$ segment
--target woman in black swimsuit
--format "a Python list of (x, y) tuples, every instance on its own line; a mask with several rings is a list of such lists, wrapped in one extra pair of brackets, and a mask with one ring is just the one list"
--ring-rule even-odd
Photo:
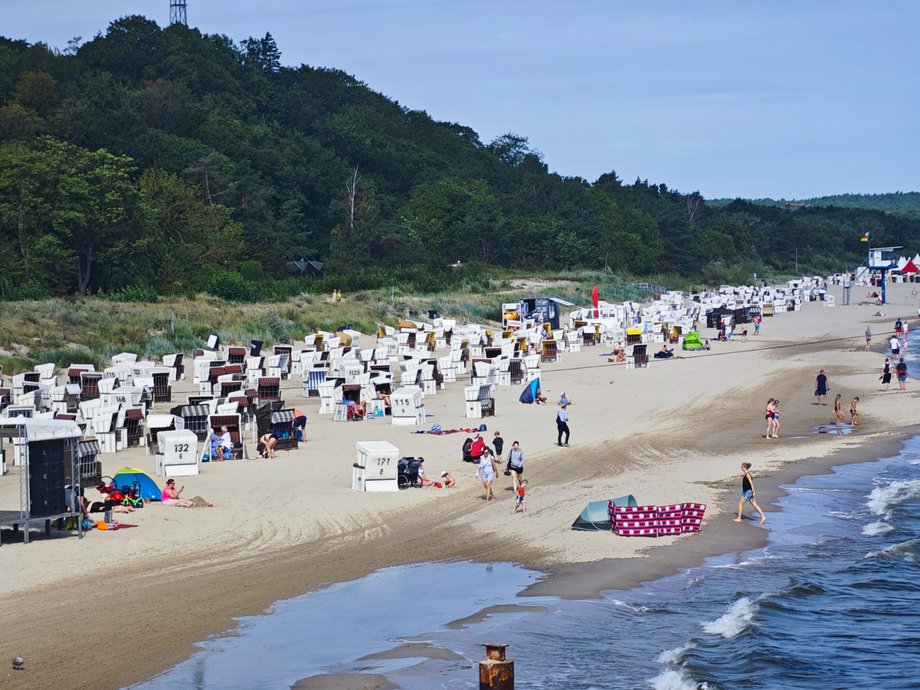
[(734, 522), (741, 522), (744, 503), (748, 500), (760, 515), (760, 525), (766, 521), (766, 516), (754, 498), (755, 494), (753, 479), (750, 472), (751, 463), (742, 463), (742, 497), (739, 501), (738, 508), (738, 514)]

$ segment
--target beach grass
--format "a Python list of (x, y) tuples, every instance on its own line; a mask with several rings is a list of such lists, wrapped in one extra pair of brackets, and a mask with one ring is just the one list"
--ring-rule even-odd
[(343, 302), (332, 301), (331, 295), (306, 292), (280, 302), (234, 303), (202, 293), (193, 298), (160, 299), (154, 302), (116, 301), (111, 296), (13, 301), (0, 304), (4, 315), (0, 332), (0, 362), (8, 375), (31, 369), (36, 364), (53, 361), (62, 368), (72, 363), (90, 363), (98, 366), (116, 354), (127, 351), (155, 359), (174, 352), (191, 352), (215, 332), (223, 343), (245, 344), (254, 339), (268, 344), (297, 342), (316, 330), (335, 331), (347, 326), (364, 333), (374, 333), (380, 324), (395, 325), (400, 319), (427, 320), (429, 311), (463, 322), (494, 324), (501, 320), (501, 304), (532, 296), (553, 295), (581, 305), (590, 303), (592, 286), (598, 286), (602, 299), (609, 301), (648, 298), (648, 290), (626, 277), (600, 271), (525, 274), (503, 271), (472, 281), (462, 281), (454, 290), (428, 293), (414, 293), (394, 288), (366, 289), (349, 293), (343, 284)]

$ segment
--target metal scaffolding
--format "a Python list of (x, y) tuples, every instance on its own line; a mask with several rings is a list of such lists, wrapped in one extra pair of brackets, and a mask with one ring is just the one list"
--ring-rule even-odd
[[(63, 436), (58, 439), (64, 443), (65, 453), (65, 469), (69, 458), (72, 497), (66, 512), (36, 516), (31, 515), (31, 492), (29, 462), (29, 434), (28, 427), (38, 421), (22, 417), (0, 419), (0, 444), (6, 439), (12, 444), (14, 464), (18, 464), (20, 496), (19, 510), (0, 510), (0, 527), (11, 526), (15, 532), (23, 528), (24, 543), (28, 544), (30, 540), (30, 531), (33, 525), (44, 523), (45, 533), (50, 535), (52, 520), (76, 518), (78, 535), (83, 538), (83, 526), (78, 501), (81, 484), (81, 472), (79, 450), (80, 436)], [(2, 543), (2, 531), (0, 531), (0, 543)]]

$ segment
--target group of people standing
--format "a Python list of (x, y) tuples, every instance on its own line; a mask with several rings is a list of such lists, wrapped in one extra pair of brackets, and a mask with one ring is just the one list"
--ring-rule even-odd
[[(499, 465), (503, 464), (502, 456), (504, 448), (504, 440), (497, 430), (492, 439), (494, 453), (478, 432), (474, 432), (471, 438), (466, 439), (463, 446), (463, 460), (477, 463), (477, 475), (482, 483), (485, 493), (484, 499), (489, 503), (495, 498), (492, 486), (499, 472)], [(504, 474), (512, 478), (512, 489), (515, 494), (515, 505), (512, 513), (519, 511), (526, 512), (525, 495), (528, 482), (523, 478), (525, 455), (518, 441), (514, 441), (507, 455)]]

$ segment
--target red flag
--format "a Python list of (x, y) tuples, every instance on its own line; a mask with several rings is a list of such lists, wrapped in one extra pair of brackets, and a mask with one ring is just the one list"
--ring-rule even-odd
[(595, 312), (595, 318), (599, 318), (599, 310), (598, 306), (599, 302), (597, 286), (594, 286), (592, 292), (592, 299)]

